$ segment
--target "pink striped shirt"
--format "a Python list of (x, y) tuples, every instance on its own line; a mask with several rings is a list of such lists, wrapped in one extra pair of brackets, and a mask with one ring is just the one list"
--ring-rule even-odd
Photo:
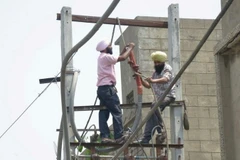
[(113, 55), (105, 53), (101, 53), (98, 58), (98, 71), (97, 69), (98, 75), (97, 86), (110, 85), (115, 85), (116, 83), (116, 79), (115, 70), (114, 66), (117, 62), (118, 57), (114, 57)]

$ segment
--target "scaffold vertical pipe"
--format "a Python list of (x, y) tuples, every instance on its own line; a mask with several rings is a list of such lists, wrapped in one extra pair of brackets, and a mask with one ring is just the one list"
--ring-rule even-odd
[[(180, 37), (179, 16), (179, 5), (177, 4), (171, 4), (168, 8), (168, 57), (169, 63), (172, 67), (175, 74), (179, 72), (181, 66), (180, 65), (181, 62), (180, 57)], [(171, 142), (175, 144), (179, 143), (179, 139), (181, 140), (180, 142), (183, 143), (183, 130), (182, 107), (170, 107), (170, 114), (171, 136)], [(178, 160), (179, 156), (182, 159), (184, 159), (184, 153), (183, 148), (181, 149), (173, 149), (171, 153), (172, 160)], [(182, 100), (182, 87), (180, 79), (179, 79), (175, 85), (176, 91), (176, 100)]]
[[(72, 17), (71, 8), (69, 7), (63, 7), (61, 11), (61, 49), (62, 61), (63, 61), (67, 53), (71, 50), (72, 46)], [(62, 126), (66, 128), (65, 129), (63, 128), (64, 147), (63, 145), (64, 153), (64, 159), (67, 160), (72, 156), (70, 155), (74, 155), (74, 148), (71, 148), (70, 150), (70, 143), (68, 142), (74, 142), (75, 137), (71, 127), (70, 118), (69, 120), (69, 115), (67, 112), (65, 123), (67, 124)], [(71, 95), (69, 94), (71, 86), (71, 84), (73, 76), (73, 71), (72, 74), (67, 73), (65, 76), (65, 87), (66, 93), (65, 91), (66, 102), (66, 106), (69, 106), (71, 98), (70, 97)], [(72, 71), (73, 69), (73, 62), (71, 59), (67, 65), (66, 70), (68, 71)], [(64, 121), (61, 122), (64, 123)]]
[(162, 96), (148, 113), (146, 116), (139, 125), (136, 130), (123, 145), (115, 154), (112, 160), (117, 160), (118, 157), (123, 151), (130, 143), (136, 135), (142, 128), (143, 126), (156, 110), (171, 89), (176, 83), (179, 79), (183, 73), (193, 60), (196, 56), (201, 48), (204, 44), (220, 20), (226, 12), (230, 6), (232, 4), (233, 0), (229, 0), (223, 8), (217, 17), (213, 22), (210, 27), (205, 34), (198, 44), (193, 52), (190, 56), (188, 60), (182, 65), (182, 67), (172, 81), (169, 86), (165, 91)]

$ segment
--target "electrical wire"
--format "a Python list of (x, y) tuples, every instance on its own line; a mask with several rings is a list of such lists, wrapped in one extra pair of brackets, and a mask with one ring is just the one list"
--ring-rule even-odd
[(59, 72), (55, 77), (42, 91), (42, 92), (38, 94), (38, 95), (27, 107), (16, 119), (2, 134), (0, 137), (0, 140), (12, 127), (25, 113), (36, 101), (48, 88), (55, 80), (56, 82), (57, 76), (62, 72)]
[(153, 141), (152, 139), (156, 128), (158, 128), (162, 129), (160, 125), (158, 125), (154, 127), (151, 132), (151, 140), (152, 144), (153, 156), (155, 156), (155, 151)]
[[(161, 118), (163, 126), (164, 130), (165, 128), (166, 136), (166, 141), (167, 149), (169, 152), (169, 147), (168, 138), (167, 129), (164, 121), (161, 114), (162, 114), (161, 110), (159, 111), (158, 107), (157, 109), (155, 110), (160, 112), (159, 117), (160, 116), (159, 118)], [(155, 103), (156, 103), (158, 99), (157, 98), (155, 92), (154, 93), (152, 85), (153, 84), (149, 83), (152, 91), (154, 95)], [(169, 155), (166, 156), (169, 157)], [(167, 153), (168, 155), (168, 152)]]
[(67, 53), (62, 63), (61, 72), (61, 98), (62, 106), (63, 124), (63, 130), (65, 131), (64, 138), (65, 145), (66, 159), (69, 160), (71, 159), (70, 150), (70, 146), (68, 130), (67, 119), (66, 101), (65, 92), (66, 94), (65, 87), (65, 81), (66, 83), (65, 77), (67, 66), (67, 64), (69, 60), (77, 50), (83, 46), (97, 31), (101, 26), (106, 18), (110, 15), (115, 8), (119, 2), (121, 0), (114, 0), (106, 11), (103, 15), (94, 26), (90, 32), (80, 41)]
[[(167, 129), (163, 119), (161, 115), (162, 112), (161, 111), (160, 109), (160, 115), (159, 113), (160, 117), (158, 117), (162, 119), (163, 127), (165, 129), (166, 133), (166, 141), (167, 149), (169, 152), (169, 147), (168, 138)], [(157, 102), (157, 99), (154, 91), (153, 90), (151, 82), (150, 84), (149, 82), (150, 86), (150, 87), (154, 96), (155, 102)], [(140, 73), (136, 72), (135, 73), (135, 74), (144, 78), (148, 78), (147, 77)], [(168, 155), (166, 156), (170, 157)], [(166, 153), (168, 154), (168, 152)]]
[(190, 64), (198, 53), (201, 48), (204, 44), (214, 29), (220, 20), (226, 12), (230, 6), (232, 4), (233, 0), (229, 0), (218, 15), (216, 19), (213, 22), (210, 27), (197, 46), (189, 58), (179, 71), (169, 86), (165, 91), (162, 96), (157, 102), (151, 110), (143, 120), (139, 126), (136, 130), (129, 138), (124, 144), (118, 151), (112, 159), (112, 160), (116, 160), (117, 158), (129, 144), (134, 137), (137, 133), (143, 126), (150, 117), (155, 111), (162, 102), (163, 100), (181, 76), (186, 69)]

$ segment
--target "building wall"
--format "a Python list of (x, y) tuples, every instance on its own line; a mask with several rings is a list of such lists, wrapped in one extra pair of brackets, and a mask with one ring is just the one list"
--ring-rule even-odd
[[(225, 14), (222, 20), (222, 22), (223, 28), (222, 26), (223, 33), (223, 37), (225, 37), (240, 21), (240, 16), (239, 18), (240, 12), (240, 1), (238, 0), (234, 0), (233, 2), (226, 13)], [(227, 1), (228, 0), (221, 0), (221, 4), (222, 8), (224, 7)]]
[[(190, 125), (190, 131), (184, 131), (184, 140), (185, 160), (220, 160), (220, 147), (218, 123), (218, 115), (216, 95), (216, 78), (213, 48), (221, 37), (221, 27), (219, 24), (211, 35), (208, 40), (194, 60), (186, 70), (181, 78), (182, 84), (182, 94), (187, 106), (188, 114)], [(154, 51), (159, 50), (165, 51), (167, 54), (168, 48), (168, 30), (159, 28), (133, 27), (128, 27), (123, 34), (126, 42), (134, 41), (136, 45), (134, 50), (137, 61), (140, 67), (140, 71), (147, 76), (151, 76), (153, 69), (153, 63), (150, 58), (150, 54)], [(213, 20), (189, 19), (180, 19), (180, 33), (181, 55), (181, 64), (184, 64), (199, 42), (206, 32)], [(121, 63), (122, 91), (123, 103), (127, 103), (126, 96), (134, 89), (134, 101), (136, 102), (137, 98), (136, 91), (136, 85), (129, 68), (126, 62)], [(152, 102), (153, 98), (152, 92), (148, 89), (143, 89), (143, 102)], [(169, 110), (167, 107), (163, 114), (168, 129), (169, 131)], [(166, 20), (165, 18), (149, 17), (137, 17), (137, 19), (158, 20)], [(134, 115), (134, 109), (132, 112), (124, 111), (125, 120)], [(120, 37), (116, 43), (119, 44), (121, 50), (123, 45)], [(143, 118), (150, 109), (143, 109)]]
[[(217, 82), (218, 86), (217, 88), (217, 92), (219, 111), (220, 130), (221, 148), (221, 155), (223, 160), (236, 160), (240, 159), (240, 151), (239, 153), (240, 145), (240, 121), (239, 117), (240, 115), (240, 111), (239, 107), (240, 101), (239, 97), (240, 93), (240, 84), (239, 86), (240, 71), (239, 67), (240, 61), (240, 56), (239, 54), (240, 50), (239, 46), (240, 42), (240, 17), (238, 16), (240, 13), (240, 1), (234, 1), (224, 16), (222, 20), (222, 40), (216, 45), (215, 50), (215, 56), (217, 76)], [(222, 8), (226, 2), (225, 0), (221, 0), (222, 4)]]

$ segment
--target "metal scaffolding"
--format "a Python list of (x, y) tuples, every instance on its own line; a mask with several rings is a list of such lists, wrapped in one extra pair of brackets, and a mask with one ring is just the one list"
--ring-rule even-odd
[[(63, 62), (61, 72), (61, 88), (62, 110), (63, 113), (60, 130), (59, 140), (60, 141), (64, 140), (64, 151), (66, 160), (70, 160), (72, 156), (75, 156), (74, 149), (77, 144), (72, 137), (76, 136), (83, 146), (90, 149), (92, 153), (91, 158), (96, 159), (103, 157), (96, 154), (101, 151), (95, 146), (103, 146), (103, 144), (95, 143), (85, 143), (77, 133), (77, 129), (72, 126), (75, 126), (73, 111), (83, 111), (95, 109), (97, 108), (94, 106), (82, 106), (74, 107), (73, 103), (75, 88), (70, 88), (75, 86), (70, 81), (80, 72), (73, 69), (72, 58), (75, 52), (90, 39), (103, 23), (110, 24), (117, 24), (116, 20), (114, 19), (107, 18), (119, 2), (119, 0), (114, 0), (106, 12), (102, 17), (79, 16), (71, 14), (71, 8), (63, 7), (61, 14), (57, 14), (57, 20), (61, 20), (62, 36), (62, 56)], [(170, 53), (169, 60), (172, 64), (174, 72), (177, 74), (173, 81), (160, 99), (149, 112), (136, 129), (130, 136), (126, 143), (122, 145), (117, 144), (105, 145), (107, 147), (113, 147), (104, 151), (109, 152), (118, 149), (116, 154), (110, 157), (114, 160), (119, 158), (122, 153), (124, 153), (123, 158), (128, 159), (132, 159), (137, 158), (129, 153), (128, 147), (139, 147), (139, 144), (130, 144), (135, 136), (158, 107), (167, 94), (173, 86), (173, 85), (178, 84), (177, 95), (177, 101), (171, 107), (171, 129), (174, 133), (171, 138), (173, 144), (169, 144), (169, 148), (174, 148), (172, 155), (172, 159), (175, 160), (184, 159), (183, 144), (183, 124), (182, 119), (184, 103), (181, 96), (181, 84), (179, 80), (180, 77), (197, 54), (213, 30), (232, 2), (232, 0), (229, 1), (215, 20), (186, 63), (185, 63), (180, 70), (180, 51), (179, 28), (179, 14), (178, 5), (169, 5), (169, 13), (168, 22), (154, 21), (146, 21), (123, 19), (121, 21), (121, 25), (167, 28), (169, 29), (169, 49)], [(80, 42), (72, 48), (71, 43), (72, 39), (71, 26), (72, 21), (95, 23), (96, 24), (90, 33)], [(157, 158), (161, 158), (162, 149), (168, 147), (164, 144), (153, 144), (157, 152)], [(126, 105), (126, 109), (133, 106), (133, 104), (127, 104), (122, 106), (123, 110)], [(61, 160), (61, 153), (58, 148), (59, 153), (57, 159)], [(144, 147), (152, 147), (152, 145), (141, 145)], [(86, 154), (85, 157), (89, 157)]]

